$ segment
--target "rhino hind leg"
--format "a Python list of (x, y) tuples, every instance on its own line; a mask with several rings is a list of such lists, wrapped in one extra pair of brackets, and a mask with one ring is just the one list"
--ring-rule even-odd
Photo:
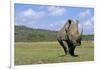
[(62, 47), (64, 49), (65, 55), (67, 55), (67, 51), (66, 47), (63, 42), (62, 40), (58, 40), (59, 43)]
[(71, 46), (70, 48), (69, 46), (69, 52), (71, 56), (78, 57), (76, 56), (79, 56), (74, 54), (75, 48), (75, 46)]

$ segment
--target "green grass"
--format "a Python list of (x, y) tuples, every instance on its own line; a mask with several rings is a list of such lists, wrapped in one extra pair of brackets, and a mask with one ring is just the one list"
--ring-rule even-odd
[(62, 48), (58, 43), (59, 42), (16, 42), (15, 45), (15, 63), (14, 61), (15, 65), (17, 65), (36, 64), (52, 63), (70, 62), (74, 62), (83, 61), (93, 61), (94, 59), (94, 43), (91, 41), (83, 41), (82, 44), (82, 46), (76, 48), (75, 53), (76, 54), (80, 55), (78, 56), (80, 57), (73, 57), (69, 55), (65, 56), (61, 56), (64, 55), (64, 52)]

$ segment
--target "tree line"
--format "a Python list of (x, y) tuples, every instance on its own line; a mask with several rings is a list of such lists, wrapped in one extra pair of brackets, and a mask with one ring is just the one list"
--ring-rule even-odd
[[(53, 31), (40, 29), (36, 29), (30, 28), (23, 26), (15, 26), (14, 36), (15, 34), (14, 38), (15, 36), (15, 42), (36, 42), (40, 41), (38, 42), (45, 41), (57, 41), (56, 37), (57, 35), (57, 31)], [(82, 40), (86, 41), (89, 40), (94, 40), (94, 35), (83, 35), (82, 38)]]

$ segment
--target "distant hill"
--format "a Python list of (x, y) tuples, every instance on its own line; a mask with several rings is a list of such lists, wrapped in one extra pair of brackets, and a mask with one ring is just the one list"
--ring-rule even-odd
[[(30, 28), (23, 26), (15, 26), (15, 34), (14, 32), (15, 36), (15, 42), (31, 42), (44, 41), (58, 41), (56, 39), (57, 31), (52, 31), (40, 29), (36, 29)], [(83, 35), (83, 40), (94, 40), (94, 35)]]
[(33, 42), (36, 41), (55, 41), (56, 40), (56, 36), (57, 32), (55, 31), (51, 31), (39, 29), (34, 29), (23, 26), (15, 26), (15, 41), (17, 42), (21, 42), (22, 40), (22, 42), (26, 41), (30, 41), (28, 42), (33, 41)]

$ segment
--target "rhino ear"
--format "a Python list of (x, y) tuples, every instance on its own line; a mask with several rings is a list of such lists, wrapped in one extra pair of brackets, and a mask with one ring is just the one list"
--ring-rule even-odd
[(73, 21), (69, 19), (66, 24), (65, 27), (65, 29), (66, 33), (67, 33), (69, 29), (72, 22)]
[(68, 21), (68, 29), (69, 29), (72, 22), (72, 20), (70, 18)]

